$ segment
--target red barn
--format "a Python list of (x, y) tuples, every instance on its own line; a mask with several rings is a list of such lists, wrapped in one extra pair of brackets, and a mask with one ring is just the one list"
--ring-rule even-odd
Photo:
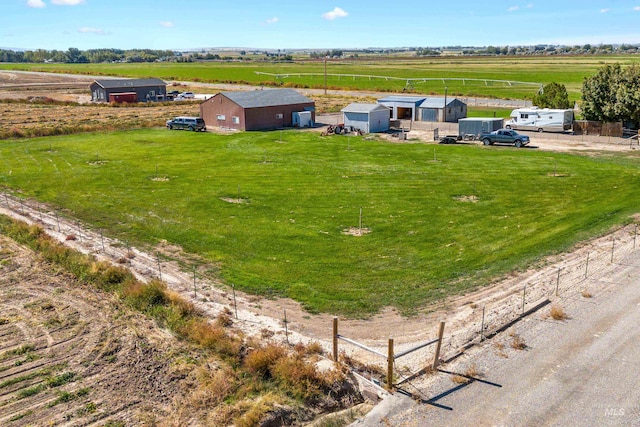
[(200, 114), (208, 127), (221, 127), (246, 131), (255, 130), (270, 130), (293, 126), (293, 114), (305, 111), (312, 111), (312, 122), (315, 122), (315, 102), (292, 89), (269, 89), (240, 92), (223, 92), (219, 93), (200, 104)]

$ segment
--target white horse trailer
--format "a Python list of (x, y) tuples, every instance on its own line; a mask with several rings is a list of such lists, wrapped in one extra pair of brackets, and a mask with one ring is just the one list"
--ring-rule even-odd
[(540, 132), (549, 131), (563, 132), (572, 128), (573, 118), (573, 109), (541, 109), (537, 107), (531, 107), (529, 108), (522, 108), (513, 110), (510, 115), (510, 119), (505, 123), (505, 127), (510, 129), (531, 130)]

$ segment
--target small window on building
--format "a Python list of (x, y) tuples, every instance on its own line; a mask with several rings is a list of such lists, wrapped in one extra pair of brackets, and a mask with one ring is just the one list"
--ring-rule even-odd
[(282, 113), (278, 113), (277, 115), (276, 113), (276, 119), (283, 119), (283, 115)]
[(237, 116), (233, 116), (232, 119), (233, 124), (239, 124), (240, 122), (240, 118)]
[(217, 116), (217, 120), (220, 121), (224, 121), (226, 120), (226, 116), (221, 114), (218, 114)]
[(153, 97), (154, 96), (156, 95), (155, 91), (151, 91), (150, 90), (149, 95)]

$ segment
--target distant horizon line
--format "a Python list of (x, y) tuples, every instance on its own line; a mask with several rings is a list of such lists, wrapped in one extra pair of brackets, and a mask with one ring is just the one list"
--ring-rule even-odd
[[(640, 46), (640, 42), (632, 43), (576, 43), (572, 44), (562, 43), (509, 44), (499, 45), (490, 44), (486, 45), (452, 45), (430, 46), (393, 46), (350, 47), (294, 48), (274, 48), (231, 46), (216, 46), (184, 48), (159, 48), (137, 47), (126, 48), (116, 47), (97, 47), (93, 48), (77, 49), (81, 51), (94, 50), (107, 50), (111, 49), (126, 50), (168, 50), (176, 52), (195, 52), (205, 50), (236, 51), (242, 50), (249, 51), (286, 52), (312, 52), (332, 50), (356, 51), (379, 50), (400, 50), (411, 51), (419, 49), (446, 49), (451, 50), (474, 49), (479, 49), (491, 47), (534, 47), (538, 46), (557, 47), (567, 47), (591, 45), (592, 46), (601, 46), (605, 45), (616, 46), (628, 45), (633, 46)], [(64, 51), (75, 47), (71, 46), (65, 49), (53, 48), (30, 48), (0, 47), (0, 50), (23, 51), (34, 51), (38, 50), (53, 51), (53, 50)]]

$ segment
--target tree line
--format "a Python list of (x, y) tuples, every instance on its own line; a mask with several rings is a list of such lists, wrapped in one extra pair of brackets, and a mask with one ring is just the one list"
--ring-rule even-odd
[(67, 51), (38, 49), (37, 50), (17, 51), (4, 49), (0, 49), (0, 62), (21, 63), (42, 63), (46, 62), (65, 63), (94, 63), (117, 62), (152, 62), (168, 60), (175, 58), (178, 54), (170, 50), (134, 49), (125, 50), (119, 49), (91, 49), (82, 51), (76, 48), (69, 48)]

